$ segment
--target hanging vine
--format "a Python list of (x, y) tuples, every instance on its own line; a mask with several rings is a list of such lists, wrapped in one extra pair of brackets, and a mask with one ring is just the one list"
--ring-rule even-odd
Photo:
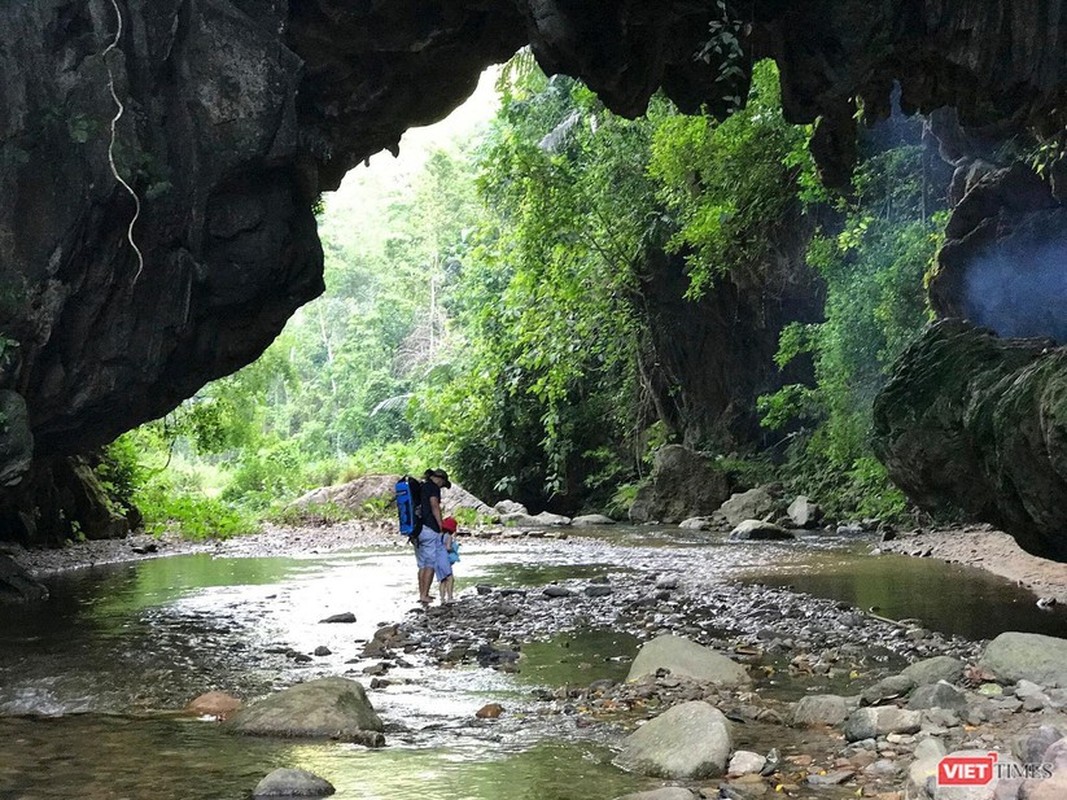
[(108, 72), (108, 87), (112, 98), (116, 106), (116, 112), (111, 121), (108, 151), (108, 160), (111, 171), (117, 182), (121, 184), (134, 200), (135, 210), (127, 229), (127, 238), (137, 257), (138, 267), (133, 279), (133, 285), (137, 282), (144, 268), (144, 260), (143, 255), (134, 238), (134, 229), (141, 212), (141, 204), (139, 196), (129, 183), (121, 176), (117, 168), (114, 155), (117, 133), (117, 125), (126, 110), (115, 89), (115, 76), (107, 56), (117, 48), (123, 31), (123, 17), (117, 0), (111, 0), (116, 15), (117, 23), (113, 40), (103, 52), (102, 57)]

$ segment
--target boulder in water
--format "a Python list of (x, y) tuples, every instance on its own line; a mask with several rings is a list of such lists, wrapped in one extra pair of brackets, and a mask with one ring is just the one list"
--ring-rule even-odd
[(505, 499), (500, 501), (492, 508), (500, 515), (515, 514), (529, 515), (527, 508), (523, 504), (510, 500)]
[(535, 524), (543, 526), (569, 526), (572, 522), (571, 518), (561, 515), (550, 513), (552, 512), (543, 511), (533, 517)]
[(576, 527), (605, 526), (617, 524), (615, 520), (602, 514), (589, 514), (575, 517), (571, 520), (571, 526)]
[(338, 677), (328, 677), (299, 684), (259, 700), (239, 710), (228, 723), (232, 731), (243, 734), (284, 737), (332, 738), (377, 747), (384, 745), (383, 724), (367, 698), (363, 686), (358, 682)]
[(672, 676), (681, 677), (728, 686), (747, 686), (751, 681), (746, 669), (718, 652), (681, 637), (666, 634), (657, 637), (642, 646), (632, 664), (626, 681), (635, 681), (660, 669), (669, 670)]
[(900, 674), (913, 680), (916, 685), (922, 685), (936, 683), (941, 680), (953, 683), (961, 678), (965, 665), (963, 661), (947, 655), (943, 655), (926, 659), (913, 663), (903, 670)]
[(789, 505), (786, 512), (792, 524), (799, 528), (808, 529), (816, 527), (824, 516), (820, 507), (803, 495), (799, 495)]
[(712, 517), (693, 517), (679, 522), (679, 528), (691, 530), (703, 531), (713, 529), (717, 526)]
[(851, 709), (855, 707), (855, 701), (851, 702), (845, 697), (834, 695), (813, 695), (802, 698), (796, 705), (793, 718), (793, 724), (798, 727), (837, 726), (843, 723), (848, 716)]
[(749, 519), (743, 521), (732, 530), (729, 536), (730, 541), (769, 541), (794, 539), (795, 535), (776, 524), (754, 519)]
[(780, 511), (780, 505), (765, 488), (759, 487), (744, 492), (732, 494), (720, 507), (718, 511), (731, 526), (739, 526), (744, 520), (761, 519), (774, 515)]
[(703, 701), (691, 701), (674, 706), (659, 716), (647, 722), (626, 739), (622, 750), (612, 763), (625, 770), (655, 777), (676, 780), (702, 779), (721, 775), (725, 770), (732, 745), (730, 726), (725, 716), (713, 706)]
[(218, 691), (209, 691), (194, 698), (185, 708), (186, 713), (198, 716), (214, 717), (220, 720), (225, 720), (234, 714), (242, 705), (240, 700), (224, 692)]
[(858, 741), (892, 733), (915, 733), (921, 728), (922, 712), (915, 710), (902, 709), (895, 706), (864, 707), (853, 711), (846, 721), (843, 732), (848, 741)]
[(253, 798), (284, 798), (288, 800), (295, 798), (315, 798), (333, 795), (336, 790), (328, 781), (305, 770), (281, 768), (271, 772), (258, 783), (253, 792)]
[(628, 794), (617, 798), (614, 800), (695, 800), (698, 796), (691, 790), (681, 787), (664, 787), (664, 788)]

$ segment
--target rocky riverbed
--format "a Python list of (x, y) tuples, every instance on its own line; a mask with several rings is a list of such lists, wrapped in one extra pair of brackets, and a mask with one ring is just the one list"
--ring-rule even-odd
[[(529, 652), (547, 642), (593, 630), (611, 630), (641, 643), (673, 636), (723, 655), (745, 668), (750, 680), (737, 686), (691, 676), (668, 664), (635, 681), (596, 679), (537, 686), (517, 709), (513, 697), (487, 703), (480, 724), (508, 730), (517, 711), (528, 724), (556, 729), (561, 739), (588, 737), (625, 751), (629, 735), (670, 710), (704, 702), (729, 721), (728, 759), (712, 774), (670, 774), (676, 797), (757, 797), (762, 795), (903, 797), (937, 796), (929, 768), (946, 752), (971, 749), (1011, 754), (1019, 764), (1043, 763), (1044, 750), (1066, 732), (1067, 677), (1046, 669), (1051, 639), (1008, 641), (1002, 651), (1030, 653), (1026, 664), (989, 660), (985, 643), (934, 632), (917, 620), (888, 620), (836, 600), (809, 597), (786, 588), (723, 579), (751, 542), (717, 551), (699, 546), (654, 548), (610, 536), (573, 536), (560, 531), (521, 531), (481, 530), (464, 549), (476, 554), (481, 543), (506, 548), (531, 567), (523, 581), (483, 579), (465, 589), (455, 604), (398, 614), (361, 646), (345, 672), (379, 693), (409, 680), (405, 668), (422, 664), (428, 671), (466, 669), (522, 673), (530, 668)], [(325, 528), (272, 528), (257, 536), (209, 544), (143, 539), (73, 545), (61, 551), (13, 552), (14, 558), (38, 575), (79, 566), (204, 550), (224, 557), (324, 554), (369, 547), (402, 547), (390, 526), (349, 523)], [(997, 798), (1041, 797), (1021, 780), (998, 788)], [(560, 562), (598, 566), (592, 569), (552, 570)], [(393, 724), (386, 734), (404, 736), (404, 727)], [(716, 553), (730, 552), (730, 567)], [(596, 654), (583, 653), (575, 658), (595, 660)]]

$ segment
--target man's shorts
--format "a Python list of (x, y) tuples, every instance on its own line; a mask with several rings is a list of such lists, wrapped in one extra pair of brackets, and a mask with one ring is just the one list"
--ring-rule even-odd
[(438, 560), (438, 552), (441, 548), (441, 536), (438, 532), (426, 527), (420, 532), (416, 551), (417, 568), (433, 568), (437, 566)]

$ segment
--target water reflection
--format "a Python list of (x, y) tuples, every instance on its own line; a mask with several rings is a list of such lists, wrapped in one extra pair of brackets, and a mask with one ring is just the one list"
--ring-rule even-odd
[(24, 800), (112, 800), (150, 797), (154, 800), (229, 800), (246, 797), (261, 777), (275, 768), (300, 766), (327, 778), (337, 789), (339, 798), (381, 799), (445, 797), (461, 800), (599, 800), (654, 785), (609, 766), (611, 752), (590, 743), (540, 744), (521, 751), (498, 746), (443, 747), (432, 749), (389, 748), (376, 751), (326, 742), (295, 743), (227, 735), (216, 724), (162, 717), (77, 715), (56, 719), (0, 719), (0, 797)]
[(564, 633), (544, 642), (534, 642), (524, 645), (519, 666), (519, 676), (524, 682), (550, 686), (560, 686), (574, 682), (587, 685), (597, 680), (608, 679), (619, 681), (625, 680), (631, 662), (639, 647), (639, 641), (632, 635), (607, 629), (596, 629)]
[(928, 628), (976, 640), (992, 638), (1002, 632), (1012, 630), (1067, 637), (1067, 609), (1059, 608), (1046, 612), (1037, 608), (1031, 592), (979, 569), (932, 560), (885, 554), (875, 557), (846, 557), (837, 554), (812, 558), (807, 568), (801, 570), (789, 565), (758, 576), (752, 581), (780, 587), (790, 587), (817, 596), (839, 600), (893, 619), (917, 619)]
[[(637, 648), (636, 638), (607, 628), (565, 633), (523, 646), (518, 675), (475, 668), (399, 667), (388, 672), (393, 685), (371, 690), (371, 699), (389, 726), (387, 749), (378, 752), (329, 742), (287, 742), (229, 737), (216, 726), (173, 717), (170, 713), (204, 690), (221, 689), (247, 698), (320, 675), (346, 675), (365, 681), (362, 647), (381, 623), (398, 621), (413, 604), (415, 569), (409, 548), (385, 547), (349, 553), (288, 558), (231, 558), (200, 554), (83, 571), (51, 580), (52, 601), (34, 606), (0, 609), (0, 713), (37, 715), (0, 717), (0, 798), (143, 798), (198, 800), (245, 797), (263, 774), (278, 766), (299, 766), (320, 773), (338, 787), (339, 797), (403, 799), (443, 796), (479, 800), (607, 798), (655, 785), (611, 768), (596, 731), (577, 730), (573, 719), (540, 715), (530, 692), (536, 686), (585, 685), (601, 678), (623, 679)], [(1067, 635), (1067, 612), (1040, 613), (1029, 593), (977, 570), (895, 556), (869, 557), (862, 552), (871, 542), (812, 536), (786, 544), (727, 544), (721, 536), (626, 528), (582, 534), (580, 545), (473, 542), (465, 546), (458, 587), (471, 593), (475, 583), (530, 587), (553, 581), (640, 580), (651, 589), (660, 577), (728, 582), (739, 576), (835, 598), (893, 618), (916, 617), (929, 627), (983, 639), (1008, 629)], [(474, 719), (474, 711), (491, 700), (505, 704), (508, 714), (491, 724)], [(323, 617), (350, 611), (357, 617), (354, 624), (322, 624)], [(764, 684), (783, 697), (791, 689), (770, 678)]]

